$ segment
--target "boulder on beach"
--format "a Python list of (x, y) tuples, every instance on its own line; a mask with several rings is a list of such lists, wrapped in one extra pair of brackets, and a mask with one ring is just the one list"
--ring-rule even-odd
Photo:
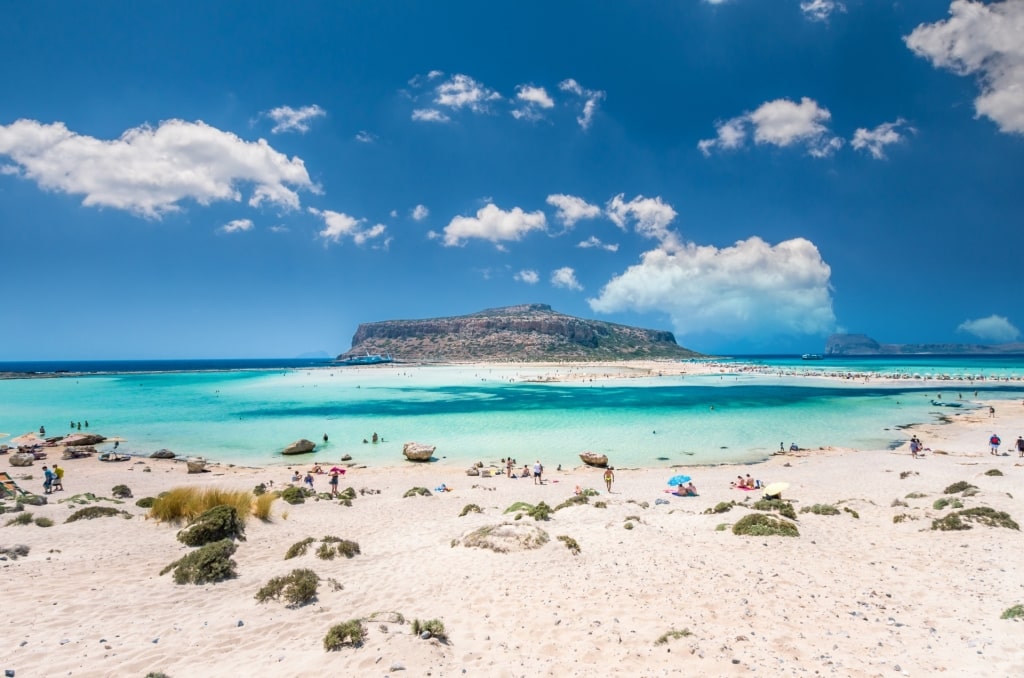
[(18, 452), (9, 456), (9, 462), (11, 466), (19, 467), (32, 466), (35, 460), (35, 455), (30, 452)]
[(602, 467), (606, 467), (608, 463), (608, 459), (607, 455), (595, 453), (590, 451), (585, 451), (579, 455), (582, 461), (589, 466)]
[(282, 450), (282, 454), (287, 455), (307, 453), (311, 452), (315, 449), (316, 445), (315, 443), (307, 439), (300, 439), (295, 441)]
[(160, 459), (174, 459), (177, 454), (165, 448), (153, 452), (150, 456), (151, 458)]
[(430, 461), (435, 450), (436, 446), (413, 442), (406, 442), (403, 447), (403, 453), (407, 460), (421, 462)]
[(78, 446), (95, 445), (105, 441), (107, 437), (97, 434), (88, 433), (84, 434), (78, 433), (72, 433), (57, 441), (61, 444), (67, 446)]
[(93, 446), (75, 446), (73, 447), (66, 447), (62, 455), (62, 459), (75, 459), (88, 457), (96, 453), (98, 451)]
[(475, 466), (468, 468), (465, 475), (469, 476), (480, 476), (480, 469)]
[(345, 454), (345, 455), (341, 457), (341, 461), (351, 461), (352, 459), (351, 455), (347, 454)]
[(205, 459), (201, 457), (189, 457), (186, 461), (188, 472), (189, 474), (204, 473), (206, 470), (206, 465), (207, 463)]

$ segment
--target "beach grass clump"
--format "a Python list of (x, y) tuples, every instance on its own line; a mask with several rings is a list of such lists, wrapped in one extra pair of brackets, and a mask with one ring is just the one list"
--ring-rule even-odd
[(119, 484), (114, 486), (111, 491), (112, 496), (117, 499), (124, 499), (133, 498), (132, 492), (128, 486), (123, 484)]
[(732, 529), (733, 534), (744, 536), (780, 536), (795, 537), (799, 536), (799, 531), (794, 523), (769, 515), (760, 513), (753, 513), (745, 516), (735, 523)]
[(553, 509), (556, 512), (562, 509), (580, 505), (589, 504), (589, 496), (581, 493), (581, 494), (572, 496), (559, 504)]
[(581, 549), (577, 541), (573, 538), (567, 535), (558, 535), (557, 539), (563, 542), (568, 550), (574, 555), (580, 555)]
[(707, 514), (719, 514), (727, 512), (737, 505), (737, 502), (733, 501), (727, 502), (720, 502), (713, 507), (707, 509), (702, 513)]
[(628, 520), (623, 524), (623, 528), (627, 530), (633, 530), (635, 526), (633, 522)]
[(550, 538), (548, 533), (538, 527), (527, 524), (503, 523), (502, 524), (480, 527), (469, 532), (460, 539), (451, 540), (453, 547), (461, 543), (464, 547), (485, 549), (500, 553), (507, 553), (513, 551), (530, 550), (539, 548), (548, 542)]
[(339, 537), (327, 536), (321, 540), (321, 544), (317, 551), (317, 557), (324, 560), (333, 560), (338, 554), (349, 559), (361, 553), (359, 544), (353, 541), (337, 538)]
[(411, 626), (413, 634), (421, 637), (430, 638), (436, 638), (443, 642), (447, 640), (447, 632), (443, 623), (440, 619), (433, 619), (425, 620), (413, 619)]
[(351, 508), (353, 500), (356, 498), (356, 490), (352, 487), (348, 487), (339, 492), (338, 499), (340, 504)]
[(159, 671), (157, 672), (150, 672), (146, 674), (145, 678), (171, 678), (163, 672)]
[(263, 603), (270, 599), (279, 600), (283, 598), (289, 608), (298, 608), (315, 600), (320, 579), (314, 571), (304, 568), (293, 569), (290, 574), (272, 578), (257, 593), (255, 597), (258, 603)]
[(237, 539), (241, 541), (245, 540), (244, 533), (245, 525), (238, 512), (233, 506), (221, 505), (213, 507), (194, 519), (189, 526), (178, 532), (177, 539), (188, 546), (200, 546), (225, 539)]
[(1024, 618), (1024, 605), (1018, 604), (1003, 611), (1000, 617), (1002, 619), (1011, 619)]
[(292, 486), (284, 489), (280, 494), (280, 498), (287, 503), (293, 505), (305, 503), (306, 494), (302, 487)]
[(975, 507), (954, 512), (933, 521), (931, 530), (950, 531), (971, 529), (973, 523), (1016, 530), (1020, 529), (1019, 525), (1005, 512), (995, 510), (989, 507)]
[(752, 508), (759, 511), (774, 511), (791, 520), (797, 520), (797, 515), (793, 506), (790, 502), (785, 501), (781, 499), (764, 499), (762, 498), (753, 504)]
[(948, 507), (956, 509), (963, 508), (963, 504), (959, 499), (943, 497), (936, 500), (933, 504), (933, 509), (938, 510), (942, 510)]
[(682, 630), (671, 630), (662, 635), (655, 641), (655, 645), (662, 645), (667, 644), (670, 640), (674, 640), (693, 635), (689, 629), (684, 629)]
[(278, 497), (272, 493), (265, 493), (254, 497), (252, 503), (252, 515), (263, 522), (268, 522), (270, 519), (272, 504)]
[(84, 519), (92, 519), (106, 517), (122, 516), (129, 520), (132, 516), (125, 511), (111, 507), (97, 506), (90, 506), (78, 510), (70, 515), (65, 522), (69, 523)]
[(427, 488), (423, 487), (414, 487), (405, 492), (403, 498), (418, 496), (432, 496), (432, 494)]
[(910, 514), (902, 513), (893, 516), (893, 523), (896, 524), (902, 523), (908, 520), (918, 520), (918, 517)]
[(463, 517), (469, 513), (482, 513), (482, 509), (476, 504), (473, 503), (465, 505), (459, 515), (459, 517)]
[(16, 517), (9, 520), (5, 523), (5, 526), (22, 526), (31, 524), (33, 521), (33, 515), (28, 512), (21, 512)]
[(722, 531), (726, 531), (732, 525), (729, 523), (720, 523), (716, 525), (715, 530), (720, 532)]
[(237, 548), (235, 542), (229, 539), (219, 541), (206, 544), (188, 554), (182, 558), (171, 563), (160, 571), (161, 576), (173, 570), (173, 577), (176, 584), (202, 584), (222, 581), (236, 576), (236, 563), (231, 557)]
[(851, 515), (854, 519), (858, 519), (860, 518), (859, 513), (855, 510), (848, 507), (843, 507), (843, 511)]
[(290, 559), (304, 555), (307, 551), (310, 545), (314, 543), (315, 539), (312, 537), (307, 537), (289, 547), (283, 559)]
[(544, 502), (542, 501), (526, 513), (536, 521), (549, 521), (553, 512), (550, 507)]
[(595, 489), (591, 488), (584, 488), (581, 492), (581, 496), (588, 497), (595, 496), (599, 496), (599, 491)]
[(909, 507), (909, 504), (906, 502), (897, 498), (898, 499), (894, 499), (890, 505), (892, 507)]
[(625, 503), (631, 503), (639, 505), (641, 508), (646, 509), (650, 506), (649, 502), (645, 501), (639, 502), (634, 499), (628, 499)]
[(912, 492), (905, 495), (905, 499), (917, 499), (927, 497), (927, 493), (917, 492)]
[(503, 513), (528, 512), (533, 509), (533, 505), (526, 502), (515, 502), (506, 509)]
[(984, 475), (989, 476), (1004, 476), (1003, 472), (999, 469), (993, 468), (985, 471)]
[(803, 507), (799, 513), (812, 513), (816, 515), (839, 515), (840, 511), (838, 507), (830, 504), (814, 504), (814, 505)]
[(137, 500), (135, 504), (138, 507), (148, 509), (152, 508), (156, 500), (154, 497), (144, 497)]
[(30, 547), (23, 544), (19, 544), (9, 547), (0, 546), (0, 554), (13, 560), (15, 560), (19, 557), (24, 557), (28, 555), (30, 551)]
[(357, 619), (352, 619), (336, 625), (330, 628), (323, 641), (324, 647), (326, 651), (336, 651), (341, 649), (344, 645), (348, 644), (354, 647), (360, 646), (363, 642), (366, 635), (366, 631), (361, 620)]
[(972, 489), (977, 489), (977, 487), (965, 481), (959, 481), (952, 484), (945, 488), (942, 494), (951, 494), (962, 493)]
[(602, 509), (606, 509), (607, 507), (607, 502), (605, 501), (596, 501), (593, 505), (594, 508)]
[(265, 483), (259, 483), (254, 487), (253, 492), (254, 496), (260, 496), (264, 495), (267, 491), (267, 487)]
[(215, 506), (225, 505), (235, 508), (242, 521), (250, 514), (253, 496), (250, 491), (236, 490), (226, 490), (218, 488), (177, 487), (159, 494), (151, 507), (148, 515), (158, 521), (174, 523), (189, 522)]
[(47, 517), (37, 517), (33, 522), (40, 527), (50, 527), (54, 524), (53, 520)]

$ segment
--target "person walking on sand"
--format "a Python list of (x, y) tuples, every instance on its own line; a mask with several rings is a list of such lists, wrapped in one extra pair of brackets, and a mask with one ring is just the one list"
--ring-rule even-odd
[(613, 467), (609, 466), (604, 472), (603, 476), (606, 487), (609, 494), (612, 490), (612, 485), (614, 478)]
[(1000, 437), (997, 434), (993, 433), (989, 440), (990, 450), (991, 455), (998, 455), (998, 452), (1001, 441)]
[(1016, 443), (1016, 448), (1019, 453), (1019, 457), (1024, 458), (1024, 437), (1018, 436)]
[(542, 472), (543, 468), (541, 463), (538, 459), (533, 466), (533, 476), (534, 484), (542, 484)]
[(54, 475), (53, 490), (58, 491), (64, 491), (62, 480), (64, 475), (65, 469), (54, 463), (53, 471)]
[(55, 475), (46, 465), (43, 468), (44, 477), (44, 481), (43, 485), (45, 494), (52, 494), (52, 486), (54, 481)]

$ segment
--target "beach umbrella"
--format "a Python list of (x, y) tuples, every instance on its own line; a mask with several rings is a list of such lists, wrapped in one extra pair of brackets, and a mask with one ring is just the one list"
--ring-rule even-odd
[(780, 496), (783, 491), (789, 488), (789, 483), (783, 482), (777, 482), (767, 485), (764, 489), (764, 496)]
[(330, 469), (329, 473), (345, 474), (346, 470), (335, 466)]
[(675, 486), (680, 485), (691, 482), (691, 477), (686, 475), (676, 475), (668, 480), (668, 485)]

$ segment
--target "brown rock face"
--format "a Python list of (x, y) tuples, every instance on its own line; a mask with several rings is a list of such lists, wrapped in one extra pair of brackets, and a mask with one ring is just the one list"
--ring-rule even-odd
[(487, 310), (464, 316), (416, 320), (396, 320), (361, 324), (352, 339), (352, 349), (338, 358), (369, 353), (389, 353), (400, 361), (446, 362), (459, 361), (535, 361), (566, 360), (573, 361), (660, 358), (684, 359), (700, 355), (679, 346), (671, 332), (645, 329), (579, 318), (555, 312), (546, 304), (529, 304)]

